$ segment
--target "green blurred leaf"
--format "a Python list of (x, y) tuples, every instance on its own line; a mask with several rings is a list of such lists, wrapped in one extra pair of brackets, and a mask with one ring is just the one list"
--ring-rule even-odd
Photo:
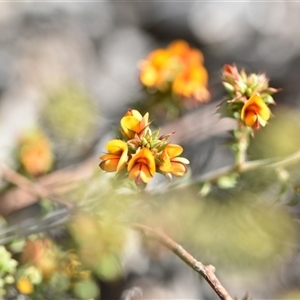
[(73, 289), (74, 294), (81, 299), (92, 299), (96, 297), (100, 294), (100, 291), (98, 287), (94, 281), (90, 280), (86, 279), (88, 280), (83, 280), (75, 284), (74, 288)]
[(122, 273), (122, 271), (119, 259), (112, 253), (108, 253), (104, 255), (103, 256), (100, 262), (96, 268), (96, 271), (99, 277), (108, 281), (110, 281), (120, 277)]

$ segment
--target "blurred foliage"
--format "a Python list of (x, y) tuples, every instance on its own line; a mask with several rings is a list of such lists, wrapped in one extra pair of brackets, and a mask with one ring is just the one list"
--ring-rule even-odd
[(300, 127), (300, 110), (292, 109), (281, 107), (274, 110), (275, 117), (270, 120), (269, 125), (265, 129), (260, 131), (256, 133), (255, 137), (251, 141), (249, 149), (249, 156), (251, 159), (266, 158), (281, 158), (285, 156), (289, 155), (300, 150), (300, 141), (299, 137)]
[(12, 258), (12, 256), (10, 252), (6, 250), (5, 246), (0, 246), (0, 297), (4, 295), (5, 295), (7, 286), (12, 284), (16, 281), (14, 276), (16, 271), (17, 265), (18, 264), (16, 260)]
[(69, 157), (75, 157), (88, 149), (95, 138), (97, 126), (99, 122), (99, 114), (91, 98), (81, 89), (73, 83), (67, 83), (58, 88), (48, 93), (48, 98), (41, 118), (42, 124), (48, 132), (54, 144), (57, 154), (62, 152)]
[(289, 213), (282, 206), (271, 206), (258, 196), (249, 192), (241, 192), (223, 191), (217, 199), (212, 196), (205, 198), (198, 198), (190, 191), (186, 190), (165, 197), (167, 200), (160, 203), (146, 219), (147, 224), (153, 227), (161, 227), (165, 229), (166, 233), (172, 237), (178, 242), (185, 245), (197, 257), (201, 253), (201, 260), (209, 262), (228, 271), (234, 271), (243, 270), (244, 274), (250, 271), (265, 272), (269, 267), (277, 265), (292, 251), (291, 245), (295, 242), (296, 229)]

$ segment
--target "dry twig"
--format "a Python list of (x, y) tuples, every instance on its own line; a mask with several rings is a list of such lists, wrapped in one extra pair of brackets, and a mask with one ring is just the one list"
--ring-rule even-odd
[(147, 236), (154, 239), (158, 241), (175, 254), (183, 261), (203, 277), (208, 283), (219, 297), (220, 299), (225, 300), (233, 300), (233, 299), (226, 290), (215, 275), (215, 267), (211, 265), (205, 265), (198, 261), (187, 251), (180, 245), (173, 240), (167, 235), (163, 231), (159, 230), (159, 231), (145, 225), (134, 223), (136, 224), (131, 224), (131, 227), (141, 232)]

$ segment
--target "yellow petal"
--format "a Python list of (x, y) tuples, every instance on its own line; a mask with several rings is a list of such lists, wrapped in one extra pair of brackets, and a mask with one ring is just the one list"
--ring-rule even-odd
[(171, 159), (179, 155), (183, 152), (183, 148), (179, 145), (175, 144), (168, 144), (165, 149), (167, 153)]
[(140, 122), (142, 120), (142, 116), (139, 111), (132, 109), (131, 112), (132, 116), (136, 117)]
[(257, 115), (258, 122), (259, 122), (261, 126), (262, 124), (263, 128), (267, 123), (267, 121), (263, 119), (260, 115)]
[(134, 133), (138, 132), (139, 130), (139, 126), (140, 122), (136, 117), (132, 116), (126, 116), (122, 118), (120, 123), (123, 130), (128, 137), (133, 137)]
[(127, 162), (128, 158), (128, 148), (126, 144), (126, 148), (123, 152), (119, 160), (116, 171), (118, 172), (124, 168)]
[(155, 85), (158, 80), (158, 74), (157, 69), (150, 65), (141, 71), (140, 75), (140, 79), (142, 83), (143, 84), (148, 87), (152, 87), (155, 86)]
[(118, 153), (122, 153), (126, 148), (127, 150), (127, 146), (126, 142), (123, 141), (118, 139), (115, 139), (110, 141), (106, 144), (106, 148), (109, 153), (117, 154)]

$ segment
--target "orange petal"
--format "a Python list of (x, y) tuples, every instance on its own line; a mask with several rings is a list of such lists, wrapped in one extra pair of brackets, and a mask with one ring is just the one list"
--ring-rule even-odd
[(139, 165), (141, 164), (137, 164), (133, 166), (130, 170), (128, 176), (129, 174), (129, 179), (131, 180), (135, 180), (135, 177), (136, 179), (139, 175), (141, 166)]
[(254, 111), (250, 111), (246, 113), (244, 120), (245, 124), (250, 127), (254, 125), (254, 124), (257, 120), (257, 115)]
[(149, 167), (149, 171), (152, 176), (153, 176), (156, 170), (155, 164), (155, 160), (153, 155), (151, 151), (147, 148), (142, 148), (136, 155), (132, 157), (128, 164), (128, 171), (130, 172), (133, 167), (138, 163), (141, 161), (142, 163), (147, 165)]
[(99, 165), (101, 169), (107, 172), (114, 172), (118, 169), (117, 168), (119, 161), (119, 157), (116, 159), (111, 159), (103, 160)]
[(101, 156), (100, 157), (101, 160), (115, 159), (119, 159), (120, 157), (120, 155), (108, 153), (106, 154), (105, 154)]

